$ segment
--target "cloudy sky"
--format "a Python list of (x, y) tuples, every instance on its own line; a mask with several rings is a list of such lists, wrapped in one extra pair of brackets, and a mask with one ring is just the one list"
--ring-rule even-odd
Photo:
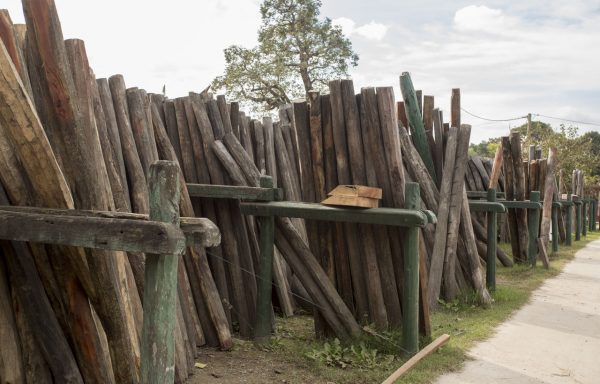
[[(521, 117), (529, 113), (600, 124), (600, 1), (594, 0), (449, 1), (359, 0), (323, 0), (322, 13), (343, 28), (360, 57), (359, 66), (351, 70), (356, 89), (363, 86), (394, 86), (398, 98), (398, 75), (405, 71), (411, 72), (415, 87), (435, 96), (436, 106), (448, 111), (450, 90), (454, 87), (461, 87), (463, 107), (472, 114), (491, 119), (508, 119)], [(259, 0), (112, 0), (94, 1), (56, 0), (65, 38), (80, 38), (85, 41), (91, 64), (98, 78), (122, 72), (128, 85), (144, 88), (151, 92), (160, 92), (164, 84), (170, 97), (185, 95), (189, 90), (203, 90), (224, 68), (223, 49), (232, 43), (250, 47), (256, 44), (256, 31), (260, 24)], [(463, 113), (463, 121), (473, 124), (472, 142), (507, 133), (509, 128), (523, 123), (524, 119), (507, 122), (493, 122), (476, 118)], [(20, 0), (2, 0), (2, 6), (8, 8), (15, 22), (23, 22)], [(600, 125), (577, 124), (583, 131), (600, 129)], [(533, 116), (556, 126), (564, 121)]]

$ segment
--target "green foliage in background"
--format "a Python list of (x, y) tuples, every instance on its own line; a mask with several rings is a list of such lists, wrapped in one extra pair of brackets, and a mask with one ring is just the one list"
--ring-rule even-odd
[(261, 6), (262, 23), (258, 32), (258, 46), (250, 49), (239, 46), (230, 46), (224, 50), (226, 64), (225, 73), (212, 82), (213, 89), (225, 89), (232, 98), (252, 103), (256, 109), (271, 110), (296, 98), (305, 97), (310, 90), (324, 90), (329, 80), (347, 76), (349, 67), (357, 65), (358, 55), (353, 51), (350, 40), (344, 36), (340, 27), (332, 25), (330, 18), (319, 19), (321, 0), (264, 0)]
[[(542, 157), (546, 159), (549, 148), (553, 147), (557, 148), (559, 164), (557, 169), (563, 169), (565, 173), (565, 183), (568, 189), (571, 182), (571, 174), (574, 169), (583, 170), (585, 177), (585, 183), (588, 187), (600, 185), (600, 132), (588, 132), (579, 136), (578, 127), (561, 124), (556, 130), (549, 124), (539, 121), (532, 121), (528, 136), (527, 123), (510, 130), (521, 133), (523, 156), (527, 160), (530, 145), (535, 145), (543, 151)], [(493, 158), (496, 149), (502, 138), (493, 138), (480, 143), (470, 145), (470, 154)]]

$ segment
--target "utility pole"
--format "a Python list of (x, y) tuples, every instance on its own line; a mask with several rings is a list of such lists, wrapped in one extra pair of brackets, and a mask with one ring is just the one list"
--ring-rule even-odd
[(529, 138), (531, 126), (531, 113), (528, 113), (527, 116), (527, 138)]

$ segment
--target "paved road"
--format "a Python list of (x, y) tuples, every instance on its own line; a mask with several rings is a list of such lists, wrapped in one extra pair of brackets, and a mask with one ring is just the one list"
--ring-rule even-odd
[(461, 372), (445, 375), (438, 380), (436, 384), (483, 384), (492, 383), (515, 384), (565, 383), (592, 384), (600, 383), (600, 240), (596, 240), (577, 253), (575, 259), (567, 265), (562, 273), (556, 277), (548, 280), (533, 294), (531, 302), (518, 311), (512, 318), (499, 327), (495, 336), (473, 348), (468, 354), (475, 360), (467, 362)]

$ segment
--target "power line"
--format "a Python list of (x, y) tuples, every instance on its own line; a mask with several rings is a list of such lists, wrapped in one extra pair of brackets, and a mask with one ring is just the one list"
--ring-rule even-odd
[[(600, 127), (600, 123), (592, 122), (588, 122), (563, 118), (557, 117), (536, 113), (531, 116), (542, 117), (563, 121), (578, 124), (596, 126)], [(503, 119), (493, 119), (480, 116), (470, 112), (464, 108), (461, 107), (461, 110), (474, 117), (483, 120), (491, 122), (505, 122), (519, 120), (523, 119), (527, 119), (527, 115), (519, 117)]]
[(474, 117), (483, 120), (494, 122), (505, 122), (518, 120), (527, 118), (527, 116), (523, 116), (519, 117), (504, 119), (493, 119), (482, 117), (472, 113), (465, 109), (461, 107), (461, 110)]
[(596, 126), (600, 126), (600, 123), (588, 122), (579, 121), (575, 120), (568, 119), (556, 117), (554, 117), (536, 113), (531, 115), (536, 116), (542, 117), (569, 122), (577, 124), (589, 125)]

